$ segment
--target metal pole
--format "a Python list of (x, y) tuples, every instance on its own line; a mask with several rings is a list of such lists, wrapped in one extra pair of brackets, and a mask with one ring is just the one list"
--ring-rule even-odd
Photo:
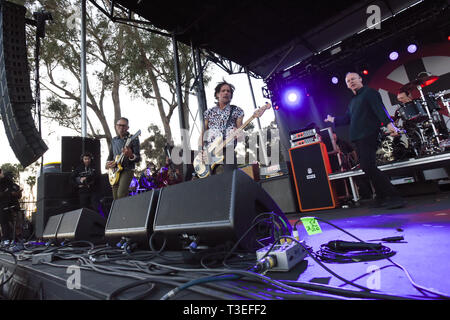
[[(41, 119), (41, 109), (40, 88), (40, 76), (39, 67), (40, 45), (40, 38), (37, 31), (36, 32), (35, 57), (35, 97), (36, 109), (38, 120), (38, 131), (41, 138), (42, 138)], [(41, 158), (40, 171), (42, 174), (43, 170), (43, 166), (44, 158), (42, 154)]]
[[(260, 140), (259, 148), (260, 147), (261, 148), (263, 155), (264, 160), (263, 163), (264, 165), (268, 165), (268, 159), (266, 149), (266, 141), (263, 136), (262, 134), (262, 130), (261, 123), (259, 118), (257, 118), (258, 126), (258, 132)], [(254, 107), (256, 109), (258, 108), (255, 97), (253, 87), (251, 81), (250, 75), (248, 70), (246, 68), (246, 72), (248, 80)]]
[(86, 107), (86, 0), (82, 0), (81, 3), (81, 53), (80, 55), (81, 59), (80, 63), (81, 63), (81, 95), (81, 134), (83, 139), (82, 148), (82, 154), (85, 150), (85, 146), (84, 139), (87, 135), (87, 130)]
[(200, 51), (198, 47), (194, 50), (195, 63), (197, 66), (197, 74), (196, 74), (198, 81), (196, 87), (197, 97), (198, 99), (199, 111), (201, 122), (201, 128), (203, 128), (204, 124), (204, 113), (207, 109), (207, 105), (204, 85), (203, 78), (203, 68), (201, 62)]
[[(183, 158), (183, 174), (187, 173), (186, 172), (188, 160), (188, 155), (190, 158), (190, 147), (188, 129), (186, 123), (184, 114), (182, 94), (181, 81), (180, 67), (179, 63), (178, 46), (175, 34), (173, 32), (172, 36), (173, 52), (174, 66), (176, 85), (176, 92), (177, 98), (179, 119), (183, 151), (182, 160)], [(189, 151), (189, 155), (187, 154)]]

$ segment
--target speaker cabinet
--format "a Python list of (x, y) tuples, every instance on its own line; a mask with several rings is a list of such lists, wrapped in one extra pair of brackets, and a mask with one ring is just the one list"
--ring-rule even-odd
[(301, 212), (329, 209), (336, 207), (334, 192), (330, 183), (328, 176), (331, 172), (331, 168), (328, 159), (327, 149), (322, 142), (319, 142), (308, 145), (289, 149), (289, 152), (294, 180), (295, 184), (299, 207)]
[(160, 190), (159, 200), (155, 215), (154, 226), (155, 237), (160, 241), (164, 238), (168, 249), (182, 249), (194, 242), (200, 247), (207, 247), (212, 248), (230, 242), (236, 243), (240, 238), (244, 237), (239, 243), (239, 247), (245, 250), (254, 250), (257, 244), (256, 239), (260, 239), (255, 228), (251, 228), (254, 218), (259, 214), (273, 212), (286, 222), (286, 227), (290, 228), (288, 221), (280, 209), (270, 196), (254, 181), (246, 174), (240, 170), (225, 173), (166, 187)]
[(141, 193), (134, 196), (122, 198), (113, 201), (106, 225), (105, 232), (105, 238), (110, 245), (114, 245), (121, 240), (122, 237), (128, 238), (128, 242), (136, 243), (141, 248), (149, 248), (149, 238), (153, 231), (153, 222), (158, 198), (159, 190), (152, 190), (147, 192)]
[(285, 214), (290, 213), (298, 213), (299, 211), (297, 196), (295, 190), (295, 186), (290, 176), (286, 174), (287, 175), (283, 175), (261, 180), (260, 183), (262, 187), (272, 198), (277, 204), (280, 208)]
[(73, 187), (70, 181), (70, 173), (42, 173), (37, 180), (37, 204), (35, 232), (37, 238), (42, 238), (44, 230), (48, 220), (51, 216), (77, 209), (79, 204), (78, 196)]
[(81, 156), (83, 148), (83, 142), (85, 152), (90, 152), (93, 156), (93, 166), (98, 173), (102, 172), (101, 171), (100, 146), (100, 140), (91, 138), (86, 138), (75, 136), (63, 136), (61, 139), (61, 172), (72, 172), (77, 166), (81, 164)]
[(42, 238), (45, 240), (56, 240), (57, 234), (58, 229), (61, 223), (63, 216), (63, 214), (59, 214), (57, 215), (51, 216), (48, 220), (44, 230), (43, 233)]
[(40, 158), (48, 149), (36, 128), (33, 117), (31, 113), (34, 103), (31, 91), (27, 57), (25, 25), (25, 15), (26, 11), (25, 7), (5, 1), (1, 1), (0, 20), (0, 112), (1, 116), (9, 143), (16, 157), (24, 168)]
[(35, 234), (37, 238), (42, 238), (44, 230), (48, 221), (50, 217), (69, 211), (77, 209), (79, 207), (79, 203), (78, 198), (56, 199), (47, 199), (43, 198), (37, 202), (37, 210), (35, 216)]
[(57, 231), (56, 239), (59, 241), (88, 241), (96, 244), (104, 242), (105, 226), (105, 219), (96, 212), (86, 208), (84, 208), (64, 213)]

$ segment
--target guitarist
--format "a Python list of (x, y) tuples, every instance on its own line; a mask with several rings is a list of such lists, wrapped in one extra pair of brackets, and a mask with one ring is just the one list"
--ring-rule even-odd
[(130, 134), (128, 131), (129, 127), (129, 122), (127, 118), (122, 117), (116, 121), (116, 131), (118, 135), (112, 139), (111, 145), (106, 164), (106, 169), (110, 169), (116, 167), (117, 165), (114, 159), (123, 153), (124, 157), (122, 164), (123, 169), (120, 174), (118, 183), (112, 186), (113, 198), (114, 200), (128, 196), (129, 192), (129, 187), (134, 175), (135, 166), (140, 160), (140, 145), (138, 137), (132, 141), (128, 147), (124, 147)]
[[(207, 110), (204, 114), (204, 128), (201, 137), (201, 149), (204, 150), (211, 143), (221, 135), (224, 140), (228, 134), (242, 125), (244, 116), (244, 112), (240, 107), (230, 105), (235, 88), (232, 84), (222, 81), (216, 86), (214, 96), (216, 100), (216, 106)], [(231, 171), (237, 168), (236, 157), (234, 150), (236, 139), (233, 144), (224, 148), (225, 162), (223, 165), (215, 166), (213, 174), (221, 172)], [(233, 158), (229, 157), (230, 151), (225, 150), (232, 150)], [(203, 151), (204, 157), (206, 157), (205, 151)]]

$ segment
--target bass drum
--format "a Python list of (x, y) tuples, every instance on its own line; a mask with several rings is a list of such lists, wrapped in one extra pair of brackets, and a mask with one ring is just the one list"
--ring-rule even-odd
[(411, 156), (409, 141), (408, 137), (405, 133), (401, 133), (398, 137), (394, 137), (387, 135), (384, 131), (380, 133), (377, 152), (376, 153), (377, 165), (381, 165), (386, 164), (391, 162), (405, 160)]

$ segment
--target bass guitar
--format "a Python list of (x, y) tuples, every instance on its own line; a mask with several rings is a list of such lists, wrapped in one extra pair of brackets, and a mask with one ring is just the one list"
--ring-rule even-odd
[[(114, 161), (116, 165), (112, 168), (108, 169), (108, 175), (109, 181), (112, 186), (117, 184), (119, 180), (120, 175), (123, 168), (122, 164), (125, 157), (124, 153), (122, 152), (121, 154), (116, 156)], [(124, 146), (125, 148), (129, 146), (131, 142), (137, 138), (141, 133), (141, 130), (138, 130), (134, 135), (128, 138)]]
[[(223, 141), (222, 137), (219, 137), (209, 144), (204, 152), (199, 152), (195, 158), (193, 163), (194, 169), (196, 173), (199, 178), (204, 178), (209, 176), (215, 167), (223, 162), (224, 158), (223, 152), (223, 148), (227, 145), (255, 119), (260, 117), (266, 110), (271, 108), (271, 104), (267, 102), (264, 106), (255, 111), (253, 115), (241, 126), (230, 134)], [(206, 153), (206, 156), (203, 154)]]

